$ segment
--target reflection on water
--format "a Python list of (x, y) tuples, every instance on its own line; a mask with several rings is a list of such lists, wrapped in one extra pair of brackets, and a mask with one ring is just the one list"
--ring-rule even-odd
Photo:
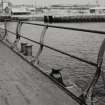
[[(49, 28), (46, 34), (44, 43), (48, 45), (62, 50), (66, 52), (80, 57), (91, 61), (96, 62), (99, 49), (101, 43), (105, 37), (104, 35), (97, 34), (84, 32), (80, 32), (71, 30), (65, 30), (61, 29)], [(68, 79), (71, 79), (76, 83), (83, 89), (85, 88), (88, 82), (92, 77), (93, 73), (95, 72), (96, 68), (82, 62), (76, 60), (64, 55), (53, 51), (46, 48), (45, 47), (40, 57), (40, 61), (47, 66), (43, 66), (46, 68), (47, 71), (47, 67), (54, 68), (56, 64), (59, 68), (63, 68), (62, 72), (64, 80)], [(43, 28), (44, 27), (39, 26), (23, 25), (22, 27), (21, 34), (32, 39), (38, 41), (40, 40), (40, 35)], [(54, 24), (57, 25), (71, 27), (83, 28), (85, 29), (100, 30), (104, 31), (105, 25), (105, 23), (70, 23), (66, 24)], [(39, 46), (35, 45), (33, 48), (34, 56)], [(13, 27), (11, 25), (12, 29), (13, 31)]]

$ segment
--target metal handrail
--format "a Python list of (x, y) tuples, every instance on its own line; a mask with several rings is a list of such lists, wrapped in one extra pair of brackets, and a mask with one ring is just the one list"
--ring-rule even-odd
[[(79, 31), (91, 33), (101, 34), (102, 36), (102, 34), (105, 35), (105, 31), (100, 31), (87, 29), (77, 28), (69, 27), (59, 26), (51, 24), (45, 23), (33, 23), (25, 21), (21, 21), (21, 23), (33, 25), (40, 26), (45, 26), (53, 28), (56, 28), (70, 30)], [(12, 22), (18, 22), (15, 20), (10, 20), (11, 23)], [(5, 21), (9, 21), (8, 19)], [(19, 23), (19, 20), (18, 21)]]
[(49, 24), (45, 24), (44, 22), (44, 24), (40, 23), (42, 24), (38, 23), (33, 23), (29, 22), (21, 21), (22, 23), (27, 24), (41, 26), (45, 26), (53, 28), (56, 28), (70, 30), (79, 31), (91, 33), (102, 34), (104, 34), (105, 36), (105, 31), (99, 31), (86, 29), (76, 28), (68, 27), (58, 26), (51, 24), (53, 25)]
[[(6, 29), (7, 32), (8, 34), (8, 32), (16, 36), (16, 38), (17, 40), (17, 35), (20, 39), (20, 37), (28, 40), (32, 42), (36, 43), (40, 45), (39, 52), (40, 53), (36, 56), (39, 56), (41, 54), (43, 47), (46, 47), (56, 51), (58, 49), (55, 49), (47, 45), (45, 45), (43, 44), (44, 40), (43, 37), (44, 39), (44, 35), (48, 27), (45, 26), (44, 30), (42, 32), (41, 39), (40, 37), (40, 42), (38, 42), (23, 36), (20, 34), (19, 35), (20, 32), (21, 27), (20, 29), (21, 25), (17, 24), (16, 31), (16, 33)], [(81, 105), (87, 105), (82, 99), (78, 97), (74, 94), (68, 90), (67, 89), (63, 91), (67, 92), (68, 96), (69, 95), (77, 102)], [(65, 87), (55, 80), (54, 81), (60, 86), (61, 86), (62, 89), (65, 89)], [(6, 30), (2, 28), (1, 28), (0, 29)], [(58, 52), (60, 52), (59, 49)], [(63, 53), (62, 50), (61, 52)], [(19, 32), (17, 32), (18, 30)], [(41, 50), (40, 51), (40, 49), (41, 49)], [(16, 41), (16, 40), (15, 40), (15, 41)]]
[(97, 67), (97, 64), (93, 62), (86, 60), (83, 59), (75, 56), (71, 54), (67, 53), (63, 51), (52, 47), (45, 44), (41, 44), (41, 43), (28, 38), (21, 35), (20, 34), (21, 37), (30, 41), (44, 46), (45, 47), (60, 53), (68, 56), (76, 59), (83, 62), (91, 65)]
[[(43, 46), (44, 46), (53, 50), (61, 53), (68, 56), (76, 59), (91, 65), (96, 67), (97, 69), (92, 81), (91, 82), (89, 86), (86, 91), (87, 95), (88, 93), (90, 88), (95, 86), (95, 84), (97, 81), (99, 77), (101, 75), (101, 76), (104, 82), (105, 82), (105, 79), (102, 73), (102, 76), (101, 73), (102, 72), (104, 71), (101, 70), (101, 66), (103, 61), (103, 57), (105, 50), (104, 46), (105, 44), (105, 39), (104, 39), (100, 48), (97, 60), (97, 63), (94, 63), (90, 61), (86, 60), (83, 59), (76, 56), (72, 55), (60, 50), (54, 48), (43, 44)], [(105, 35), (105, 31), (99, 31), (86, 29), (74, 28), (69, 27), (57, 26), (49, 24), (45, 24), (33, 23), (27, 22), (23, 22), (21, 23), (35, 25), (40, 26), (44, 26), (53, 28), (57, 28), (70, 30), (79, 31), (91, 33), (99, 34), (103, 35), (101, 34)], [(100, 58), (101, 56), (101, 60)], [(104, 84), (105, 87), (105, 83)]]
[[(83, 59), (74, 55), (68, 53), (61, 50), (55, 48), (47, 45), (45, 44), (43, 44), (34, 40), (28, 38), (20, 34), (19, 35), (20, 37), (30, 41), (37, 44), (42, 45), (45, 47), (60, 53), (68, 56), (76, 59), (80, 61), (91, 65), (97, 67), (97, 63)], [(8, 32), (14, 35), (15, 35), (17, 34), (9, 30), (7, 30)]]
[(40, 47), (35, 57), (34, 56), (34, 60), (31, 62), (36, 62), (37, 65), (39, 63), (39, 59), (38, 58), (42, 52), (43, 50), (44, 44), (43, 46), (45, 35), (45, 34), (48, 28), (49, 27), (45, 26), (44, 27), (41, 34), (40, 41)]
[[(55, 51), (68, 56), (72, 58), (74, 58), (80, 61), (96, 67), (97, 69), (91, 82), (85, 92), (86, 92), (85, 96), (87, 96), (88, 93), (91, 89), (92, 87), (93, 89), (98, 79), (101, 74), (101, 65), (102, 61), (101, 61), (98, 62), (99, 59), (100, 61), (99, 57), (100, 56), (99, 54), (98, 57), (97, 62), (98, 63), (95, 63), (91, 61), (86, 60), (82, 58), (76, 56), (63, 51), (47, 45), (45, 44), (44, 43), (44, 38), (46, 31), (49, 27), (54, 28), (64, 29), (78, 31), (86, 32), (91, 33), (101, 34), (104, 35), (105, 33), (104, 31), (100, 31), (92, 30), (84, 29), (74, 28), (68, 27), (58, 26), (47, 24), (32, 23), (28, 22), (20, 21), (22, 22), (18, 21), (20, 22), (17, 27), (17, 31), (15, 34), (14, 32), (13, 32), (9, 30), (4, 29), (7, 31), (11, 33), (17, 37), (21, 38), (20, 37), (30, 41), (32, 42), (40, 45), (40, 47), (35, 58), (36, 58), (37, 61), (38, 59), (38, 58), (42, 52), (44, 46), (45, 47)], [(44, 26), (44, 29), (43, 30), (40, 38), (40, 42), (38, 42), (29, 38), (26, 37), (20, 34), (20, 31), (19, 33), (18, 31), (22, 30), (21, 29), (22, 24), (27, 24), (40, 26)], [(101, 56), (102, 55), (102, 58), (103, 56), (102, 54), (104, 53), (105, 50), (102, 50), (103, 52), (102, 52)], [(102, 48), (103, 46), (105, 44), (102, 44)], [(100, 49), (99, 53), (100, 54), (101, 51)], [(105, 43), (105, 40), (102, 42)]]

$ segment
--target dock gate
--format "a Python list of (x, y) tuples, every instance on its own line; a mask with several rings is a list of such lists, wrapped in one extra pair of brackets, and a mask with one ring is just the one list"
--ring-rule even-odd
[[(105, 49), (105, 38), (103, 41), (100, 47), (99, 52), (97, 57), (97, 61), (96, 63), (91, 61), (86, 60), (76, 56), (63, 51), (55, 48), (48, 45), (44, 44), (44, 40), (46, 32), (48, 29), (49, 28), (56, 28), (60, 29), (71, 30), (85, 32), (99, 34), (103, 34), (104, 36), (105, 32), (103, 31), (91, 30), (85, 29), (75, 28), (59, 26), (48, 24), (33, 23), (29, 22), (21, 21), (5, 21), (4, 23), (4, 27), (2, 27), (0, 28), (1, 34), (1, 41), (2, 41), (11, 48), (14, 52), (20, 56), (29, 63), (33, 66), (34, 66), (40, 69), (37, 70), (40, 70), (41, 73), (47, 76), (57, 84), (55, 85), (57, 85), (71, 97), (81, 105), (94, 105), (94, 101), (93, 101), (95, 96), (94, 95), (94, 89), (97, 82), (100, 76), (101, 76), (103, 81), (104, 87), (105, 89), (105, 81), (104, 72), (101, 68), (102, 66)], [(96, 69), (96, 70), (93, 77), (92, 78), (91, 82), (90, 82), (85, 90), (86, 91), (81, 92), (77, 94), (73, 93), (73, 91), (70, 91), (70, 90), (63, 81), (62, 74), (60, 73), (60, 69), (56, 68), (52, 68), (52, 72), (48, 73), (47, 73), (42, 70), (44, 69), (40, 67), (39, 62), (40, 64), (39, 57), (43, 51), (43, 48), (45, 47), (56, 52), (58, 52), (65, 55), (80, 61), (81, 62), (83, 62), (95, 67)], [(43, 28), (41, 35), (40, 40), (39, 42), (24, 36), (21, 33), (21, 28), (23, 25), (24, 24), (31, 25), (42, 26)], [(34, 56), (33, 57), (32, 51), (32, 47), (33, 45), (31, 43), (37, 44), (41, 46), (39, 48), (36, 55)], [(11, 31), (13, 30), (8, 30), (8, 23), (11, 24), (12, 22), (16, 22), (17, 23), (16, 32)], [(11, 35), (15, 36), (15, 37), (12, 42), (8, 37), (8, 33), (11, 33)], [(28, 40), (28, 43), (24, 42), (21, 42), (20, 44), (20, 39), (23, 39)], [(20, 46), (22, 47), (17, 47)], [(30, 41), (30, 45), (29, 43)]]

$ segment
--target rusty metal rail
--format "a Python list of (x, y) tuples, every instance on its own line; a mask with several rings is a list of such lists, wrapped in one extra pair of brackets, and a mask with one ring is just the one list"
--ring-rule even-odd
[[(91, 61), (86, 60), (71, 54), (69, 54), (63, 51), (47, 45), (45, 44), (44, 43), (44, 39), (46, 32), (49, 27), (52, 28), (56, 28), (70, 30), (85, 32), (93, 33), (98, 34), (103, 34), (104, 36), (105, 32), (103, 31), (90, 30), (84, 29), (73, 28), (67, 27), (57, 26), (48, 24), (44, 24), (32, 23), (28, 22), (18, 21), (17, 27), (16, 29), (16, 33), (15, 33), (10, 30), (8, 30), (6, 29), (7, 27), (5, 23), (5, 35), (4, 40), (8, 32), (11, 33), (16, 36), (16, 40), (14, 41), (13, 46), (16, 46), (20, 39), (21, 38), (23, 38), (32, 42), (40, 45), (40, 46), (39, 50), (38, 50), (36, 55), (32, 61), (32, 63), (34, 63), (38, 64), (39, 58), (39, 57), (41, 54), (43, 50), (43, 47), (45, 47), (57, 52), (61, 53), (68, 56), (78, 60), (80, 61), (96, 67), (96, 71), (93, 78), (89, 84), (89, 85), (86, 89), (82, 95), (86, 100), (87, 98), (89, 93), (91, 92), (91, 98), (92, 96), (94, 87), (100, 76), (101, 75), (101, 76), (103, 80), (105, 86), (105, 81), (104, 81), (105, 79), (103, 75), (100, 74), (102, 73), (103, 71), (101, 70), (101, 66), (103, 61), (103, 57), (105, 50), (105, 39), (104, 39), (100, 48), (97, 60), (97, 62), (95, 63)], [(41, 42), (38, 42), (29, 38), (26, 37), (20, 34), (21, 32), (22, 23), (23, 24), (27, 24), (31, 25), (42, 26), (44, 27), (41, 34), (40, 41)], [(84, 101), (83, 103), (81, 102), (79, 102), (80, 105), (84, 105)], [(79, 100), (81, 101), (81, 99)]]

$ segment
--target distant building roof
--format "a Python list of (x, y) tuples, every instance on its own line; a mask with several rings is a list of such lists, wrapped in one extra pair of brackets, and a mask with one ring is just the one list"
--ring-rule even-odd
[(51, 5), (51, 7), (85, 7), (83, 8), (92, 7), (96, 7), (96, 5), (87, 5), (89, 4), (85, 5), (80, 5), (76, 4), (72, 5), (66, 4), (68, 5), (56, 4), (55, 5)]
[(15, 13), (20, 13), (25, 12), (23, 13), (27, 12), (31, 12), (26, 9), (28, 8), (12, 8), (12, 12)]
[(87, 9), (96, 7), (96, 5), (87, 5), (89, 4), (85, 5), (80, 5), (76, 4), (72, 5), (66, 4), (68, 5), (56, 4), (55, 5), (51, 5), (51, 7), (49, 8), (54, 9)]
[(105, 9), (105, 7), (96, 7), (92, 8), (89, 9), (96, 9), (94, 10), (99, 9)]

